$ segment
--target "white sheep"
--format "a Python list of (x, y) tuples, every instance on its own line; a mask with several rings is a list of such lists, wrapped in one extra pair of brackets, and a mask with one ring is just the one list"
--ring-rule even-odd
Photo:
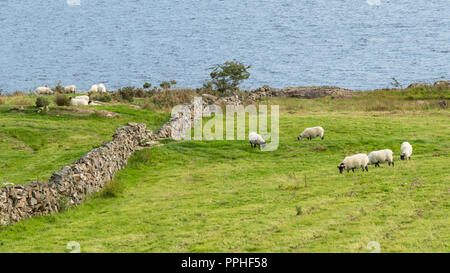
[(76, 93), (76, 87), (75, 85), (72, 85), (64, 87), (64, 92), (67, 93)]
[(75, 99), (71, 98), (70, 100), (70, 104), (73, 106), (87, 106), (89, 103), (90, 102), (84, 99)]
[(261, 135), (260, 135), (255, 132), (251, 132), (250, 134), (249, 132), (249, 143), (250, 143), (252, 148), (256, 147), (258, 145), (263, 148), (265, 147), (266, 143), (264, 139), (263, 139)]
[(403, 160), (408, 159), (409, 160), (412, 154), (413, 149), (410, 143), (406, 142), (403, 142), (401, 145), (401, 153), (400, 157), (402, 161)]
[(388, 162), (389, 167), (392, 163), (392, 167), (394, 167), (393, 154), (392, 150), (388, 149), (383, 149), (385, 150), (373, 151), (368, 155), (369, 160), (369, 164), (373, 164), (376, 166), (374, 167), (379, 167), (379, 163), (383, 163)]
[(362, 154), (358, 154), (346, 157), (345, 158), (337, 167), (342, 175), (344, 169), (348, 171), (349, 173), (350, 169), (354, 172), (355, 167), (356, 168), (361, 168), (364, 173), (365, 169), (368, 173), (368, 168), (369, 160), (368, 155), (360, 153)]
[(92, 85), (90, 89), (89, 88), (88, 92), (98, 92), (98, 86), (99, 85), (96, 84)]
[(52, 95), (54, 93), (53, 90), (52, 90), (48, 87), (39, 87), (37, 88), (36, 89), (36, 94), (39, 95)]
[(90, 101), (90, 97), (85, 95), (81, 96), (77, 96), (73, 99), (83, 99), (88, 101), (89, 102)]
[(104, 84), (100, 83), (99, 85), (98, 83), (98, 92), (105, 93), (106, 93), (106, 88)]
[(320, 136), (323, 141), (324, 137), (324, 130), (323, 128), (319, 126), (319, 127), (306, 128), (298, 137), (298, 140), (302, 140), (304, 138), (311, 140), (313, 138)]

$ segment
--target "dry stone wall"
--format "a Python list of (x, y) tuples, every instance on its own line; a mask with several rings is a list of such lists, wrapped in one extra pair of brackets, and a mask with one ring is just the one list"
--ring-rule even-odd
[(34, 216), (44, 215), (60, 211), (63, 207), (75, 205), (82, 203), (86, 196), (90, 194), (98, 191), (109, 181), (113, 179), (117, 171), (125, 167), (128, 159), (137, 148), (144, 142), (155, 138), (151, 131), (148, 131), (145, 124), (130, 123), (129, 126), (118, 128), (113, 136), (113, 140), (98, 148), (94, 149), (81, 158), (77, 160), (71, 165), (63, 168), (52, 175), (48, 182), (34, 182), (24, 185), (20, 185), (12, 187), (2, 187), (0, 190), (0, 225), (6, 225), (15, 223), (22, 219)]
[(111, 141), (98, 148), (92, 150), (69, 166), (64, 167), (59, 171), (54, 173), (47, 183), (38, 181), (27, 184), (0, 188), (0, 225), (6, 225), (13, 224), (23, 219), (57, 212), (65, 207), (81, 204), (89, 194), (97, 192), (102, 189), (105, 184), (113, 179), (116, 172), (125, 167), (130, 156), (137, 150), (148, 145), (148, 141), (163, 138), (182, 139), (194, 122), (193, 118), (200, 113), (200, 118), (205, 101), (195, 97), (189, 104), (181, 106), (184, 110), (175, 113), (169, 121), (155, 134), (148, 130), (145, 124), (130, 123), (126, 126), (117, 129)]

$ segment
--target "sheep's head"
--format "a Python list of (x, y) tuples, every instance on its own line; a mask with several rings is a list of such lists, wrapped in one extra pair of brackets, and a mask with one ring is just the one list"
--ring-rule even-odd
[(345, 166), (343, 162), (341, 164), (336, 167), (339, 169), (340, 174), (342, 174), (342, 173), (345, 168)]
[(302, 138), (302, 136), (300, 134), (297, 139), (300, 141)]
[(264, 143), (260, 143), (262, 144), (260, 145), (262, 149), (264, 149), (266, 145), (266, 142), (262, 142)]
[(405, 160), (406, 156), (405, 152), (404, 154), (403, 152), (400, 156), (401, 160)]

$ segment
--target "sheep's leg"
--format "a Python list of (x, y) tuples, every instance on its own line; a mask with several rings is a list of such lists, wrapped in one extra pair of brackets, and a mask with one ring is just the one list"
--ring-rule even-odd
[(324, 138), (322, 135), (321, 137), (322, 141)]
[(347, 169), (348, 174), (350, 170), (351, 169)]
[(354, 173), (354, 168), (352, 168), (352, 172)]
[(368, 166), (365, 166), (365, 169), (367, 173), (368, 171)]
[(392, 167), (394, 167), (394, 162), (390, 163), (392, 164)]

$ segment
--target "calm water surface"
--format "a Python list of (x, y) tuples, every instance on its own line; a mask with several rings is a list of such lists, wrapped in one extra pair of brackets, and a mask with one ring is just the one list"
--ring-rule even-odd
[(140, 86), (145, 82), (158, 83), (165, 80), (176, 80), (180, 87), (200, 87), (209, 74), (206, 69), (212, 65), (234, 59), (252, 65), (250, 79), (243, 85), (247, 88), (254, 88), (266, 84), (275, 87), (294, 85), (333, 85), (360, 90), (387, 87), (393, 77), (405, 85), (417, 81), (432, 81), (445, 78), (450, 80), (450, 0), (381, 0), (379, 5), (370, 5), (364, 0), (285, 0), (271, 1), (241, 0), (144, 0), (80, 0), (80, 6), (67, 5), (67, 0), (0, 0), (0, 88), (5, 91), (26, 90), (47, 84), (54, 85), (59, 79), (64, 85), (75, 84), (81, 90), (88, 89), (91, 84), (102, 82), (110, 89), (128, 85)]

